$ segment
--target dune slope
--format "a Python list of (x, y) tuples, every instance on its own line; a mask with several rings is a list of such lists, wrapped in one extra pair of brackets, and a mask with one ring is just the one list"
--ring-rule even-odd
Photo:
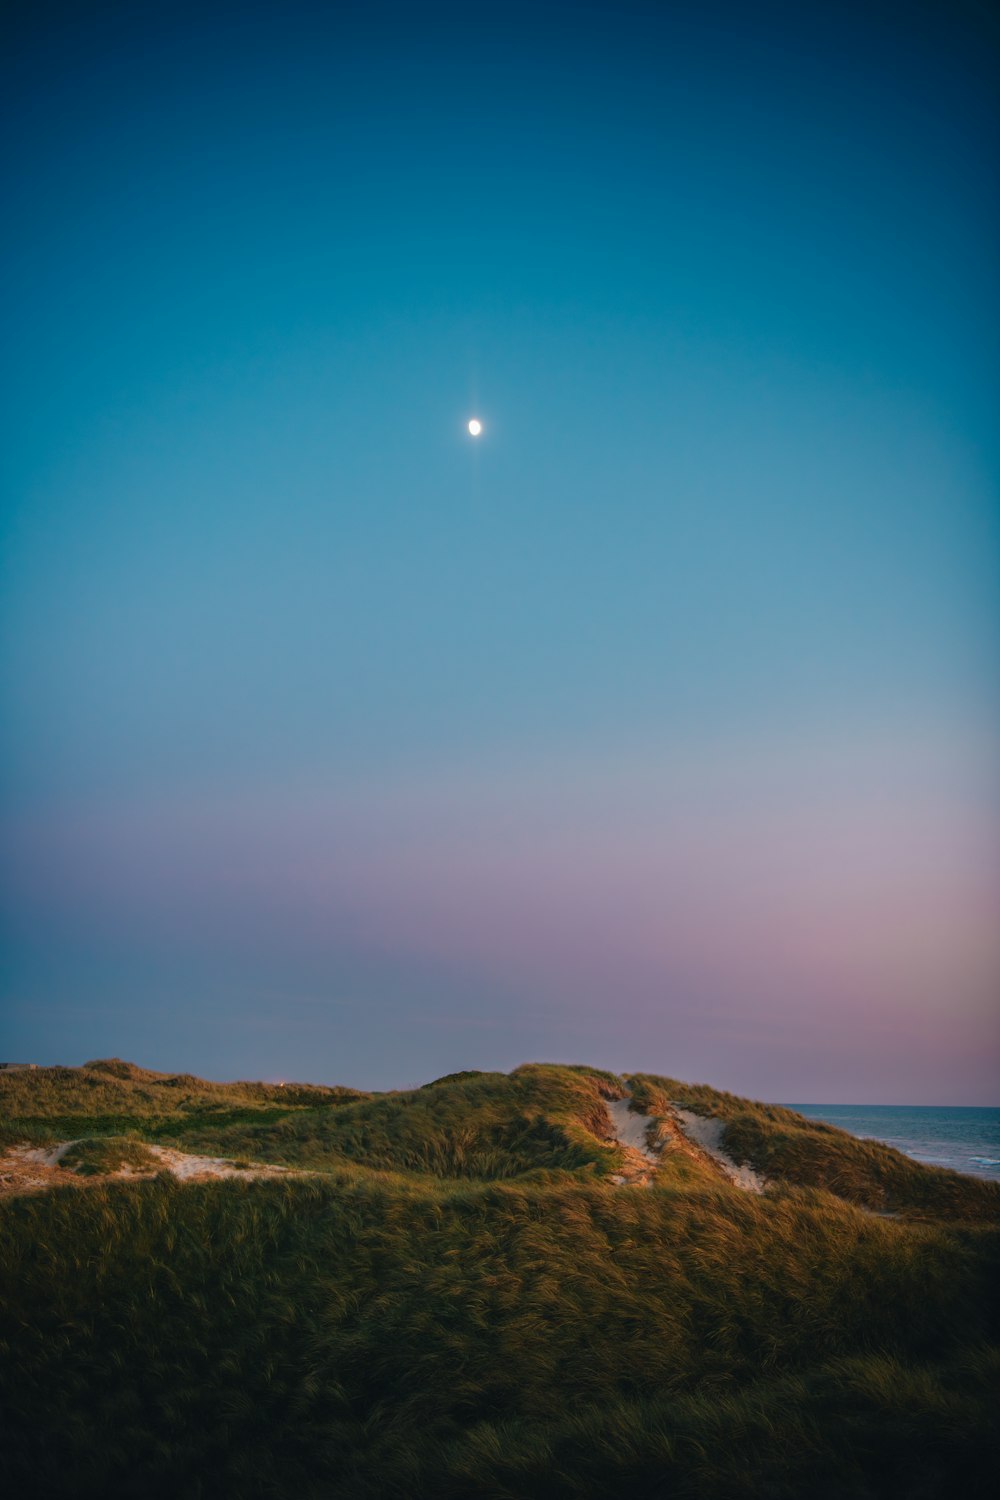
[[(49, 1189), (11, 1190), (0, 1204), (0, 1398), (11, 1417), (0, 1465), (10, 1492), (68, 1496), (506, 1497), (606, 1496), (638, 1490), (651, 1496), (892, 1497), (990, 1493), (998, 1470), (994, 1412), (1000, 1369), (998, 1192), (989, 1184), (932, 1172), (784, 1111), (662, 1078), (533, 1064), (507, 1075), (463, 1073), (402, 1095), (295, 1089), (276, 1102), (268, 1085), (179, 1083), (117, 1064), (45, 1073), (9, 1092), (3, 1132), (9, 1148), (50, 1151), (83, 1118), (87, 1172)], [(267, 1175), (237, 1166), (226, 1177), (148, 1175), (148, 1156), (171, 1152), (287, 1169)], [(761, 1175), (763, 1192), (746, 1191), (684, 1127), (682, 1111), (710, 1122), (722, 1156)], [(102, 1079), (113, 1080), (113, 1112)]]

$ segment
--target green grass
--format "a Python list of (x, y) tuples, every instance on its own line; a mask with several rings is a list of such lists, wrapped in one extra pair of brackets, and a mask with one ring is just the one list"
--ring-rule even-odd
[[(417, 1091), (266, 1115), (192, 1125), (186, 1147), (203, 1130), (226, 1156), (275, 1161), (261, 1143), (323, 1166), (322, 1175), (181, 1185), (166, 1177), (16, 1195), (0, 1203), (0, 1402), (8, 1418), (0, 1465), (8, 1493), (53, 1496), (323, 1500), (511, 1500), (638, 1495), (654, 1500), (926, 1500), (990, 1495), (999, 1470), (994, 1412), (1000, 1388), (1000, 1229), (965, 1199), (963, 1216), (930, 1217), (923, 1190), (893, 1187), (920, 1218), (879, 1218), (817, 1182), (802, 1186), (779, 1176), (763, 1198), (673, 1164), (650, 1189), (614, 1187), (608, 1180), (619, 1154), (607, 1138), (603, 1098), (620, 1092), (620, 1079), (596, 1070), (532, 1065), (509, 1074), (457, 1074)], [(731, 1123), (758, 1110), (778, 1135), (802, 1128), (796, 1115), (693, 1089), (687, 1107), (724, 1104)], [(643, 1075), (632, 1080), (635, 1096), (654, 1114), (684, 1086)], [(873, 1170), (862, 1152), (859, 1179)]]
[(349, 1102), (335, 1110), (304, 1110), (275, 1121), (249, 1114), (233, 1125), (204, 1119), (184, 1129), (185, 1149), (246, 1155), (261, 1160), (315, 1169), (354, 1162), (385, 1171), (427, 1173), (440, 1177), (496, 1180), (539, 1169), (579, 1170), (605, 1176), (620, 1165), (620, 1150), (604, 1141), (608, 1126), (601, 1090), (623, 1092), (620, 1079), (583, 1070), (551, 1066), (525, 1066), (510, 1074), (460, 1074), (424, 1089)]
[(298, 1110), (332, 1108), (370, 1096), (358, 1090), (302, 1084), (214, 1083), (185, 1074), (173, 1075), (143, 1069), (119, 1059), (94, 1060), (81, 1068), (53, 1067), (0, 1075), (0, 1146), (27, 1140), (38, 1145), (83, 1135), (138, 1133), (153, 1139), (176, 1139), (207, 1124), (225, 1125), (247, 1120), (279, 1120)]

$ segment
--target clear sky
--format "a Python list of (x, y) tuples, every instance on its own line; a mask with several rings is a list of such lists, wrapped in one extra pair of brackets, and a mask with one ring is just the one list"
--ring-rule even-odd
[(997, 1103), (1000, 970), (1000, 571), (996, 29), (986, 5), (856, 3), (435, 5), (143, 3), (52, 6), (38, 0), (7, 15), (1, 90), (5, 137), (2, 761), (6, 907), (0, 1055), (48, 1063), (117, 1053), (152, 1067), (393, 1087), (460, 1069), (560, 1059), (663, 1072), (773, 1099), (923, 1103)]

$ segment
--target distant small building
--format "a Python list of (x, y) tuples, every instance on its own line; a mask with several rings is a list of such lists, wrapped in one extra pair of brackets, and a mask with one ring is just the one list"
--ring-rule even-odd
[(16, 1063), (4, 1062), (0, 1064), (0, 1072), (12, 1071), (31, 1070), (37, 1069), (39, 1065), (32, 1063)]

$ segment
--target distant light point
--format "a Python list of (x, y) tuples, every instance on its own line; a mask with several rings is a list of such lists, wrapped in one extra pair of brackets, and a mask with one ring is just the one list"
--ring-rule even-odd
[(474, 418), (468, 422), (468, 430), (471, 436), (478, 437), (482, 431), (482, 424), (478, 419)]

